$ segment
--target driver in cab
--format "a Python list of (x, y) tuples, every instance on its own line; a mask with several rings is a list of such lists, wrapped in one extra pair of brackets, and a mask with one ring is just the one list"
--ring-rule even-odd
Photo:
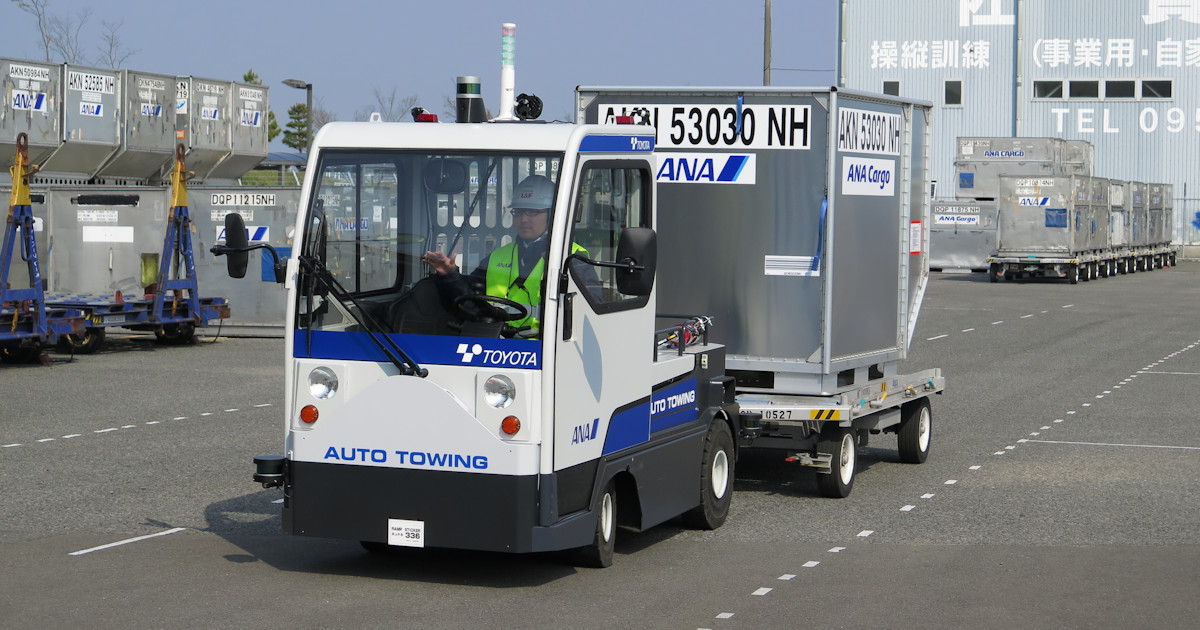
[[(519, 330), (521, 338), (538, 336), (540, 328), (540, 310), (546, 253), (549, 239), (548, 232), (555, 185), (548, 177), (533, 175), (522, 180), (515, 190), (511, 208), (516, 235), (515, 241), (494, 250), (481, 260), (478, 266), (466, 276), (460, 273), (453, 257), (434, 251), (427, 251), (422, 259), (436, 271), (439, 293), (450, 302), (474, 292), (471, 287), (484, 287), (486, 295), (517, 303), (524, 309), (524, 315), (508, 323)], [(572, 242), (571, 253), (587, 257), (589, 252), (581, 246)]]

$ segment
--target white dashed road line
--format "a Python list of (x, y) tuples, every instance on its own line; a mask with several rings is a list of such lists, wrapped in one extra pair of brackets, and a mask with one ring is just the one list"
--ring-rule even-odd
[(179, 527), (149, 535), (136, 537), (99, 546), (69, 553), (70, 556), (78, 556), (131, 543), (184, 531), (186, 528)]
[(1068, 441), (1034, 440), (1027, 440), (1031, 443), (1054, 444), (1076, 445), (1089, 446), (1114, 447), (1125, 447), (1142, 448), (1165, 449), (1192, 450), (1200, 450), (1200, 447), (1192, 446), (1156, 445), (1136, 444), (1114, 443), (1099, 443)]
[[(136, 428), (139, 425), (129, 424), (118, 427), (111, 427), (93, 431), (94, 434), (101, 434)], [(0, 448), (15, 448), (23, 446), (25, 443), (11, 443), (0, 445)], [(60, 438), (41, 438), (33, 441), (37, 443), (46, 443), (58, 440)], [(78, 433), (66, 434), (60, 439), (71, 439), (80, 437), (84, 434)], [(159, 420), (146, 421), (143, 426), (150, 426), (163, 423)], [(271, 407), (272, 403), (264, 403), (252, 405), (256, 408)], [(235, 413), (241, 410), (238, 408), (224, 409), (225, 413)], [(212, 412), (206, 412), (199, 415), (206, 417), (217, 415)], [(187, 420), (188, 416), (178, 416), (171, 419), (174, 420)]]

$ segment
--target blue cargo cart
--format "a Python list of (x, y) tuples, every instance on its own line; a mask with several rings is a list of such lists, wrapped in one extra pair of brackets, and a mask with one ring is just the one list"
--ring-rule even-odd
[[(42, 346), (73, 334), (84, 334), (85, 321), (80, 310), (64, 306), (49, 306), (43, 289), (35, 235), (35, 225), (27, 180), (38, 168), (28, 164), (28, 134), (20, 133), (17, 139), (16, 159), (10, 170), (13, 184), (10, 199), (10, 207), (4, 227), (3, 247), (0, 251), (0, 359), (6, 362), (27, 362), (40, 358)], [(10, 288), (10, 274), (14, 268), (14, 257), (18, 253), (28, 272), (28, 288)]]
[(223, 297), (200, 297), (192, 247), (192, 224), (189, 217), (186, 184), (189, 177), (184, 160), (185, 149), (182, 144), (177, 146), (174, 170), (171, 175), (172, 191), (171, 207), (156, 281), (145, 295), (131, 297), (120, 294), (72, 293), (47, 294), (47, 303), (54, 307), (80, 310), (86, 317), (85, 330), (81, 333), (61, 336), (57, 341), (59, 350), (87, 354), (96, 351), (103, 342), (106, 328), (118, 327), (139, 331), (153, 331), (161, 343), (181, 344), (193, 342), (195, 329), (230, 316), (229, 302)]

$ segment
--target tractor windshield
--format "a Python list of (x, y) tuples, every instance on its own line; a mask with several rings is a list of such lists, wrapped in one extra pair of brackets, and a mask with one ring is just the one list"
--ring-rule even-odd
[(519, 338), (536, 336), (542, 304), (542, 275), (561, 154), (361, 151), (323, 151), (312, 186), (301, 245), (297, 328), (430, 335)]

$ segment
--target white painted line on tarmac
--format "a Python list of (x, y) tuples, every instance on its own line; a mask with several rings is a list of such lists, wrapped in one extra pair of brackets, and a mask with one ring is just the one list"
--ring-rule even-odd
[(252, 405), (256, 408), (259, 408), (272, 406), (272, 404), (270, 403), (266, 403), (262, 404), (260, 404)]
[(1067, 412), (1067, 415), (1074, 415), (1078, 412), (1076, 410), (1072, 410)]
[(922, 499), (927, 499), (932, 498), (936, 495), (933, 493), (926, 493), (921, 496)]
[(1200, 373), (1184, 372), (1178, 372), (1156, 371), (1147, 371), (1146, 374), (1174, 375), (1200, 376)]
[(795, 578), (797, 576), (793, 574), (785, 574), (780, 576), (777, 579), (781, 581), (789, 581)]
[(971, 470), (977, 470), (981, 469), (981, 466), (979, 465), (974, 465), (968, 468)]
[(160, 421), (149, 421), (144, 424), (148, 425), (155, 425), (160, 423)]
[(995, 455), (1003, 455), (1007, 453), (1007, 451), (998, 451), (993, 454)]
[(1030, 436), (1037, 436), (1041, 434), (1038, 432), (1032, 432), (1031, 431)]
[(43, 438), (45, 439), (40, 439), (36, 440), (37, 442), (42, 443), (53, 441), (56, 439), (54, 438)]
[(240, 410), (236, 408), (232, 409), (229, 409), (223, 410), (227, 413), (237, 412)]
[(111, 548), (131, 543), (184, 531), (186, 528), (180, 527), (148, 535), (136, 537), (112, 543), (69, 553), (68, 555), (74, 556), (78, 556), (97, 551)]
[(1067, 304), (1069, 305), (1065, 305), (1061, 308), (1071, 308), (1075, 305), (1071, 304)]
[(1009, 445), (1004, 448), (1007, 450), (1011, 450), (1015, 449), (1015, 446), (1013, 445)]
[(905, 505), (904, 507), (900, 508), (900, 511), (905, 512), (909, 512), (913, 510), (917, 506), (913, 505)]
[(120, 428), (124, 429), (128, 429), (135, 428), (135, 425), (125, 425)]
[(715, 618), (720, 619), (728, 619), (733, 617), (735, 613), (729, 612), (723, 612), (718, 614)]
[(173, 420), (185, 420), (188, 418), (186, 417), (174, 417)]
[(819, 565), (821, 563), (817, 561), (809, 561), (801, 565), (805, 568), (813, 568)]
[(277, 500), (272, 501), (273, 504), (281, 504), (285, 501), (282, 498)]
[(1029, 442), (1052, 444), (1080, 445), (1093, 446), (1118, 447), (1154, 448), (1159, 449), (1192, 450), (1200, 451), (1200, 447), (1188, 446), (1158, 445), (1133, 444), (1115, 443), (1099, 443), (1066, 441), (1053, 441), (1031, 440)]
[(203, 417), (206, 416), (211, 416), (214, 414), (211, 412), (207, 412), (199, 414)]
[(758, 596), (765, 596), (774, 589), (767, 587), (763, 587), (754, 591), (751, 595)]
[(829, 553), (839, 553), (847, 548), (843, 547), (837, 546), (839, 547), (834, 547), (828, 550)]
[(971, 332), (975, 330), (975, 328), (967, 328), (969, 329), (964, 329), (960, 332), (966, 333)]
[(7, 444), (0, 446), (0, 448), (9, 448), (18, 447), (22, 445), (23, 444), (17, 443), (13, 443), (11, 444)]
[(950, 335), (946, 334), (942, 334), (934, 337), (929, 338), (926, 340), (931, 341), (936, 340), (948, 337)]
[(863, 530), (856, 536), (861, 537), (867, 537), (871, 536), (874, 532), (873, 530)]
[(999, 321), (992, 322), (991, 325), (995, 325), (1002, 324), (1003, 322), (1003, 320), (999, 320)]
[(1021, 319), (1029, 318), (1034, 316), (1033, 314), (1029, 314), (1027, 315), (1021, 316)]
[(954, 485), (958, 482), (957, 481), (956, 479), (950, 479), (945, 482), (944, 481), (944, 485)]
[(65, 439), (69, 439), (82, 436), (80, 435), (82, 434), (70, 434), (68, 435), (61, 436)]
[(1061, 423), (1065, 421), (1062, 419), (1055, 419), (1054, 422), (1057, 423)]

